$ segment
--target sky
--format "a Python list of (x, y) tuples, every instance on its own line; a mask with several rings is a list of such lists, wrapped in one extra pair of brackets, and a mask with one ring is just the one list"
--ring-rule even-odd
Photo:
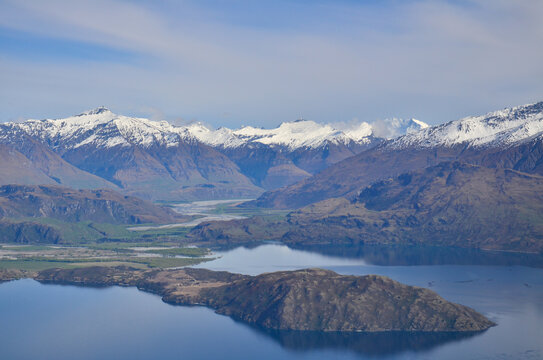
[(36, 118), (61, 118), (104, 105), (116, 113), (178, 123), (200, 121), (215, 127), (251, 125), (269, 127), (301, 117), (321, 122), (374, 121), (393, 117), (416, 118), (431, 124), (437, 124), (467, 116), (543, 100), (543, 0), (291, 0), (256, 1), (246, 0), (162, 0), (148, 1), (108, 0), (0, 0), (0, 122)]

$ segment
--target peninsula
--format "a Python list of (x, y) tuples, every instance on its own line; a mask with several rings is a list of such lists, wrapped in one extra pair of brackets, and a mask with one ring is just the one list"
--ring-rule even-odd
[(68, 269), (50, 269), (37, 272), (15, 273), (0, 269), (0, 280), (10, 280), (28, 276), (43, 283), (89, 286), (134, 286), (141, 290), (157, 294), (167, 303), (182, 305), (201, 305), (213, 308), (216, 312), (265, 329), (338, 332), (375, 332), (398, 331), (427, 332), (475, 332), (485, 330), (496, 324), (471, 308), (446, 301), (433, 291), (427, 289), (405, 285), (384, 276), (372, 275), (361, 276), (341, 275), (329, 270), (309, 269), (268, 273), (252, 276), (202, 269), (187, 268), (171, 270), (142, 270), (124, 266), (112, 267), (94, 267)]

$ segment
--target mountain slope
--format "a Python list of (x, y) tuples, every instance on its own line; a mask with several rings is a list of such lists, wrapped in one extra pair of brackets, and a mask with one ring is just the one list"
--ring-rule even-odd
[(531, 175), (507, 169), (490, 169), (478, 166), (454, 162), (400, 175), (396, 178), (378, 182), (366, 188), (351, 202), (344, 199), (332, 199), (306, 207), (289, 215), (289, 223), (294, 229), (285, 235), (284, 240), (296, 242), (339, 242), (400, 244), (417, 244), (466, 247), (540, 253), (543, 249), (543, 176)]
[(376, 145), (380, 140), (376, 139), (366, 144), (360, 144), (353, 142), (348, 144), (336, 143), (325, 143), (318, 147), (298, 148), (292, 150), (281, 146), (271, 146), (257, 143), (233, 148), (220, 148), (220, 151), (226, 155), (240, 167), (241, 171), (245, 174), (256, 184), (266, 189), (273, 189), (292, 184), (309, 177), (331, 165), (356, 154), (365, 149)]
[(52, 218), (67, 222), (90, 221), (117, 224), (162, 223), (168, 223), (188, 219), (167, 208), (159, 206), (135, 197), (125, 196), (115, 191), (109, 190), (74, 190), (66, 187), (46, 185), (5, 185), (0, 187), (0, 219), (37, 218)]
[(78, 168), (67, 162), (43, 144), (20, 131), (9, 131), (8, 126), (0, 124), (0, 161), (2, 172), (0, 175), (0, 184), (10, 184), (14, 183), (31, 184), (60, 184), (76, 188), (117, 188), (114, 184), (104, 179), (89, 173)]
[(395, 244), (452, 246), (539, 253), (543, 251), (543, 177), (506, 169), (493, 169), (457, 162), (446, 162), (435, 166), (406, 173), (394, 178), (381, 181), (365, 188), (350, 201), (344, 198), (327, 199), (292, 212), (282, 221), (255, 218), (228, 222), (214, 222), (200, 225), (192, 230), (190, 236), (195, 242), (216, 243), (240, 243), (258, 240), (280, 240), (288, 244)]
[(21, 183), (48, 184), (52, 184), (56, 182), (37, 168), (29, 159), (19, 152), (11, 147), (6, 145), (0, 144), (0, 169), (3, 169), (0, 173), (0, 184)]
[(543, 102), (487, 114), (483, 116), (466, 118), (405, 135), (385, 142), (373, 148), (333, 165), (312, 177), (284, 188), (266, 192), (253, 204), (264, 207), (295, 208), (329, 198), (345, 196), (350, 197), (364, 187), (375, 181), (400, 174), (405, 172), (439, 164), (440, 162), (458, 160), (488, 167), (510, 168), (529, 173), (543, 174)]

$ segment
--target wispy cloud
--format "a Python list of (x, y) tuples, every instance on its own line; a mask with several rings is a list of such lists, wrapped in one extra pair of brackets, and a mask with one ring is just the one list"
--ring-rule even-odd
[(328, 1), (312, 2), (297, 1), (255, 2), (238, 0), (230, 3), (207, 1), (172, 1), (148, 2), (115, 0), (73, 1), (5, 0), (0, 3), (0, 27), (27, 37), (63, 40), (87, 46), (96, 52), (117, 51), (124, 54), (113, 59), (107, 56), (69, 57), (70, 49), (59, 46), (57, 55), (49, 53), (46, 62), (43, 49), (16, 51), (9, 43), (1, 49), (0, 116), (5, 120), (23, 116), (35, 117), (64, 115), (97, 105), (107, 105), (119, 112), (141, 114), (153, 109), (152, 113), (207, 121), (215, 125), (237, 126), (243, 123), (272, 126), (301, 114), (321, 122), (344, 121), (355, 117), (369, 121), (392, 117), (418, 117), (432, 124), (504, 106), (543, 99), (543, 46), (543, 2), (536, 0), (391, 1), (373, 2)]

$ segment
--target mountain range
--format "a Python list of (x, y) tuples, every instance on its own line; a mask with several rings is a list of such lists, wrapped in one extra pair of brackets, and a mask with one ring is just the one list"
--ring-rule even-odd
[(532, 174), (543, 174), (543, 102), (492, 112), (483, 116), (469, 117), (425, 129), (385, 141), (372, 148), (332, 165), (314, 176), (282, 188), (266, 192), (250, 205), (290, 209), (297, 208), (325, 199), (339, 197), (353, 198), (360, 190), (374, 182), (399, 175), (403, 173), (436, 165), (445, 161), (460, 161), (492, 168), (508, 168)]
[[(3, 173), (0, 177), (0, 184), (56, 184), (79, 188), (112, 188), (128, 194), (155, 200), (190, 200), (257, 196), (265, 190), (287, 185), (306, 178), (337, 162), (381, 143), (385, 139), (375, 136), (373, 126), (364, 122), (358, 123), (345, 130), (307, 120), (283, 123), (275, 129), (261, 129), (248, 126), (235, 130), (224, 128), (213, 130), (200, 123), (177, 127), (166, 122), (117, 115), (102, 107), (63, 119), (30, 120), (20, 123), (5, 123), (0, 125), (0, 148)], [(422, 121), (393, 119), (389, 124), (396, 131), (412, 132), (427, 126)]]
[[(369, 243), (402, 244), (427, 244), (531, 252), (543, 252), (542, 184), (543, 166), (543, 101), (466, 118), (431, 127), (415, 119), (390, 121), (393, 132), (406, 132), (402, 136), (386, 138), (379, 126), (361, 123), (346, 127), (319, 124), (306, 120), (284, 123), (274, 129), (242, 128), (238, 130), (223, 128), (213, 130), (199, 123), (183, 126), (117, 115), (103, 107), (65, 119), (28, 121), (0, 124), (0, 184), (41, 184), (41, 187), (6, 187), (10, 201), (2, 207), (5, 217), (54, 217), (55, 211), (43, 216), (42, 204), (58, 203), (57, 209), (70, 209), (75, 205), (66, 201), (83, 196), (99, 210), (103, 204), (92, 193), (78, 193), (76, 189), (109, 188), (112, 199), (139, 207), (137, 197), (155, 200), (195, 200), (255, 196), (270, 188), (257, 199), (240, 205), (294, 210), (283, 219), (254, 217), (250, 219), (201, 224), (192, 230), (187, 238), (208, 245), (272, 239), (291, 244)], [(28, 213), (28, 198), (37, 199), (31, 205), (40, 209), (37, 213)], [(152, 222), (168, 221), (172, 214), (158, 214)], [(53, 191), (52, 185), (74, 188)], [(47, 194), (57, 194), (52, 201)]]

